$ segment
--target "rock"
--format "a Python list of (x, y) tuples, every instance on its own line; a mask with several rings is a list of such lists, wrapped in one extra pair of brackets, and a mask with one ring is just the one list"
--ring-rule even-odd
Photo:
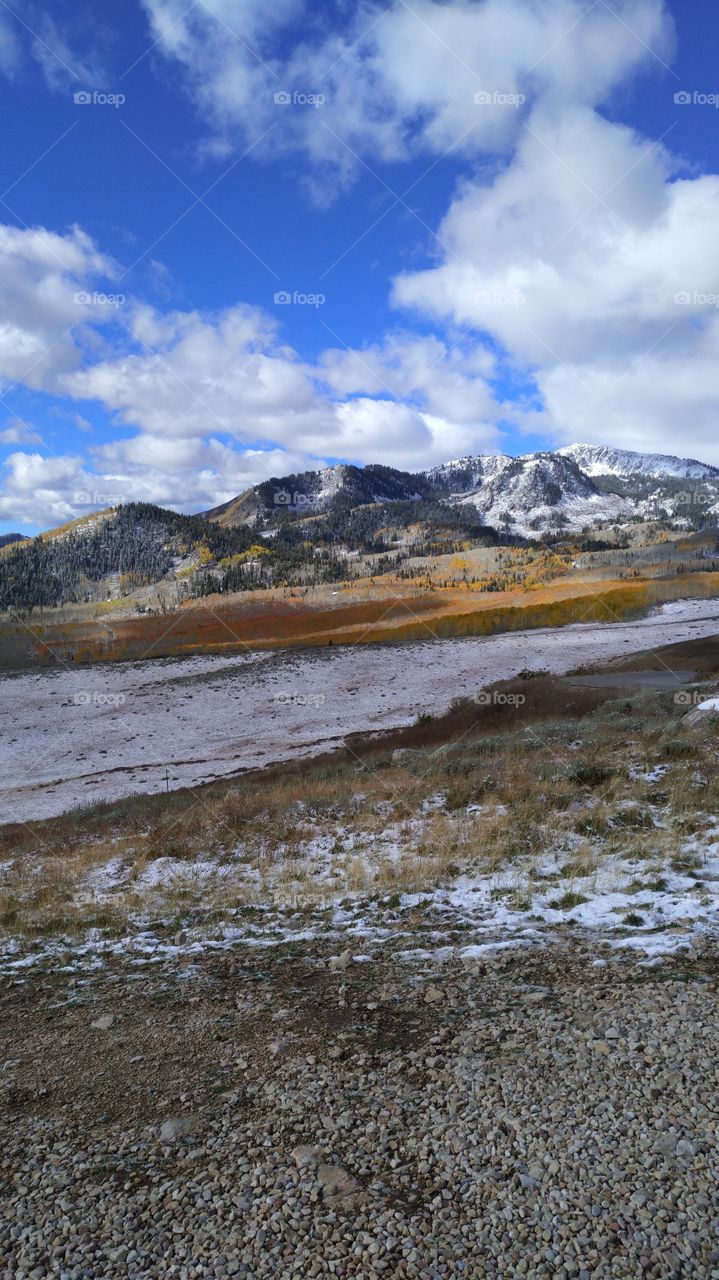
[(705, 724), (714, 719), (719, 715), (719, 699), (711, 699), (695, 708), (693, 711), (682, 717), (681, 723), (685, 726), (691, 728), (701, 724)]
[(92, 1021), (91, 1026), (96, 1029), (104, 1031), (109, 1030), (115, 1022), (115, 1017), (111, 1014), (106, 1014)]
[(331, 972), (341, 972), (346, 970), (351, 961), (352, 955), (351, 949), (347, 948), (339, 956), (330, 956), (328, 964)]
[(317, 1179), (322, 1189), (324, 1198), (329, 1199), (342, 1198), (359, 1194), (363, 1191), (363, 1186), (351, 1173), (340, 1165), (320, 1164), (317, 1170)]
[(425, 991), (424, 1002), (428, 1004), (436, 1004), (442, 1002), (445, 998), (442, 990), (435, 986), (431, 986)]
[(689, 1139), (682, 1139), (677, 1142), (675, 1152), (678, 1157), (685, 1158), (693, 1158), (696, 1152), (694, 1144)]
[(292, 1152), (292, 1156), (298, 1168), (316, 1168), (320, 1163), (320, 1158), (319, 1153), (316, 1149), (309, 1146), (297, 1146)]
[(669, 1134), (661, 1134), (656, 1139), (652, 1147), (653, 1153), (667, 1157), (675, 1154), (677, 1143), (677, 1139), (675, 1135)]
[(160, 1130), (160, 1138), (167, 1143), (173, 1142), (193, 1132), (197, 1126), (197, 1122), (194, 1118), (182, 1116), (167, 1119), (162, 1124)]

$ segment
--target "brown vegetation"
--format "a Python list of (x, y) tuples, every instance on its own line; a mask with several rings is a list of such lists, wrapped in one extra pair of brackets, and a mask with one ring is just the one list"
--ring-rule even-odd
[(591, 582), (564, 579), (536, 589), (484, 593), (457, 589), (402, 592), (395, 584), (393, 595), (373, 591), (358, 598), (357, 590), (342, 590), (334, 600), (313, 604), (308, 597), (291, 598), (267, 591), (227, 599), (218, 595), (162, 615), (113, 617), (111, 624), (90, 620), (70, 623), (6, 622), (0, 626), (0, 666), (10, 667), (37, 664), (101, 662), (262, 648), (391, 642), (457, 636), (483, 635), (579, 622), (614, 621), (638, 615), (655, 604), (681, 598), (713, 598), (719, 593), (719, 574), (710, 572), (661, 578), (610, 579)]

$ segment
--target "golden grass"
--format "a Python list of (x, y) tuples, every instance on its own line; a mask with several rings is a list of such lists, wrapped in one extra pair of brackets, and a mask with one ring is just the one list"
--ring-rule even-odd
[[(444, 754), (428, 749), (397, 760), (379, 750), (361, 762), (307, 765), (302, 772), (248, 778), (190, 793), (137, 797), (25, 827), (0, 829), (0, 899), (0, 930), (5, 934), (80, 933), (92, 926), (120, 932), (137, 919), (218, 920), (262, 906), (316, 909), (351, 894), (371, 897), (428, 891), (463, 874), (488, 875), (516, 870), (505, 899), (513, 906), (525, 901), (534, 870), (553, 852), (558, 858), (558, 895), (584, 892), (595, 874), (615, 856), (655, 870), (692, 862), (683, 847), (694, 835), (703, 833), (719, 802), (715, 762), (716, 742), (709, 728), (698, 733), (685, 730), (668, 694), (646, 693), (604, 703), (580, 719), (551, 720), (498, 734), (467, 733)], [(155, 886), (142, 880), (163, 859), (171, 859), (177, 874)], [(661, 763), (667, 771), (652, 781), (640, 775)], [(439, 794), (446, 799), (443, 808), (433, 811), (427, 803)], [(103, 875), (114, 869), (117, 883), (103, 886)]]
[(229, 598), (219, 596), (183, 605), (174, 612), (171, 628), (162, 614), (114, 618), (111, 639), (99, 620), (38, 623), (32, 620), (25, 628), (10, 622), (0, 623), (0, 663), (25, 666), (29, 660), (52, 663), (59, 660), (79, 662), (139, 659), (151, 651), (155, 657), (204, 652), (233, 652), (241, 646), (262, 649), (280, 647), (394, 642), (405, 640), (482, 635), (591, 621), (610, 621), (637, 616), (656, 604), (681, 598), (709, 598), (719, 595), (719, 572), (672, 573), (663, 565), (666, 576), (653, 576), (649, 565), (644, 576), (624, 580), (609, 573), (590, 581), (567, 577), (552, 582), (487, 593), (454, 586), (445, 590), (421, 585), (353, 583), (336, 599), (306, 595), (296, 598), (278, 591), (260, 591)]

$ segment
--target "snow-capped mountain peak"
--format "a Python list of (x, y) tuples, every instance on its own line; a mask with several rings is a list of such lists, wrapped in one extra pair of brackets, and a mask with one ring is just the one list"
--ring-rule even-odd
[(604, 446), (575, 443), (559, 449), (558, 454), (572, 459), (587, 476), (612, 476), (627, 478), (638, 474), (660, 478), (689, 479), (719, 479), (719, 468), (691, 459), (661, 454), (637, 452)]

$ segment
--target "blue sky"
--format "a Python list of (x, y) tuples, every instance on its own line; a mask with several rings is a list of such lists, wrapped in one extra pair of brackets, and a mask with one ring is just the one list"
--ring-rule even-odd
[(717, 361), (719, 342), (719, 253), (716, 245), (719, 75), (714, 52), (719, 24), (713, 6), (665, 5), (659, 0), (417, 0), (359, 5), (249, 0), (110, 0), (103, 5), (34, 1), (21, 7), (0, 2), (0, 92), (6, 128), (0, 160), (0, 530), (34, 531), (116, 501), (149, 500), (187, 510), (201, 510), (272, 474), (341, 459), (418, 469), (461, 454), (551, 447), (579, 439), (719, 460)]

